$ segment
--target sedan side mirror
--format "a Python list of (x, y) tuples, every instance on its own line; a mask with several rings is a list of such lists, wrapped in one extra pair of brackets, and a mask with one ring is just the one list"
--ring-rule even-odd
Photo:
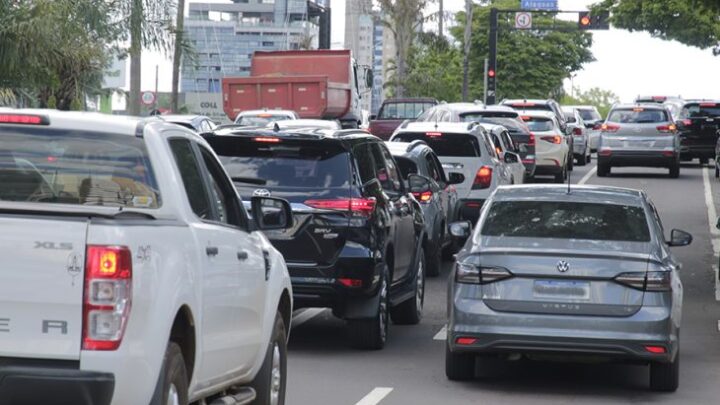
[(690, 233), (677, 229), (673, 229), (671, 233), (671, 239), (668, 245), (677, 247), (678, 246), (686, 246), (691, 244), (693, 239), (692, 235)]
[(512, 164), (519, 163), (521, 160), (519, 155), (515, 153), (508, 151), (504, 153), (504, 159), (505, 163)]
[(430, 179), (424, 176), (412, 173), (408, 175), (409, 192), (414, 193), (421, 193), (431, 191), (432, 184)]
[(281, 230), (290, 228), (294, 225), (292, 210), (289, 202), (283, 199), (268, 197), (260, 197), (256, 196), (251, 198), (251, 208), (254, 221), (258, 230)]
[(449, 231), (453, 239), (463, 244), (470, 236), (472, 231), (472, 225), (470, 221), (462, 221), (450, 223)]
[(453, 185), (458, 184), (462, 184), (465, 180), (465, 176), (461, 173), (456, 172), (452, 172), (448, 174), (449, 178), (447, 183)]

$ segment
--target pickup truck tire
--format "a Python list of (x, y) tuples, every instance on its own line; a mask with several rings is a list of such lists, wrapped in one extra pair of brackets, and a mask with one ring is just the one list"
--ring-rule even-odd
[(369, 319), (354, 319), (348, 321), (348, 330), (352, 344), (355, 348), (370, 350), (379, 350), (383, 348), (386, 342), (387, 337), (389, 313), (388, 286), (387, 280), (388, 278), (387, 268), (381, 280), (380, 291), (377, 293), (380, 294), (378, 305), (375, 315)]
[(281, 315), (278, 311), (275, 318), (275, 322), (270, 343), (262, 366), (251, 386), (256, 390), (256, 398), (253, 404), (258, 405), (283, 405), (285, 402), (287, 367), (287, 332)]
[(419, 323), (422, 318), (422, 314), (424, 302), (425, 282), (425, 257), (422, 247), (415, 267), (414, 288), (414, 294), (412, 298), (407, 300), (392, 308), (391, 313), (392, 319), (395, 324), (406, 325), (414, 325)]
[(163, 365), (161, 369), (160, 374), (150, 405), (162, 405), (171, 404), (188, 405), (188, 395), (189, 383), (183, 355), (179, 345), (173, 342), (169, 342), (164, 357)]

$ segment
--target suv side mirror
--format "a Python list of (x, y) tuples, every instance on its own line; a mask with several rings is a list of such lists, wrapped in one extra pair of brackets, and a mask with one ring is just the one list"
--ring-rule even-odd
[(449, 227), (449, 231), (453, 239), (463, 244), (470, 236), (472, 231), (472, 226), (470, 221), (462, 221), (450, 223)]
[(278, 230), (287, 229), (293, 226), (293, 215), (289, 202), (283, 199), (268, 197), (253, 196), (251, 200), (251, 205), (252, 215), (258, 230)]
[(510, 164), (519, 163), (521, 160), (519, 155), (513, 152), (506, 151), (504, 154), (504, 162)]
[(461, 173), (456, 172), (452, 172), (448, 174), (448, 184), (454, 185), (455, 184), (460, 184), (464, 182), (465, 180), (465, 176)]
[(371, 69), (366, 69), (365, 72), (365, 84), (367, 89), (372, 89), (374, 84), (374, 71)]
[(416, 174), (410, 174), (408, 176), (409, 192), (414, 193), (421, 193), (431, 191), (431, 184), (432, 184), (430, 179), (424, 176)]
[(671, 232), (671, 239), (668, 243), (669, 246), (686, 246), (691, 244), (693, 239), (692, 235), (690, 233), (677, 229), (673, 229)]

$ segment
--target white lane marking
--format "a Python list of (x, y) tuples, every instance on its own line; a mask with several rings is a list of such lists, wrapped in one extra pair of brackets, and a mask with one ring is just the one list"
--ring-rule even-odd
[(718, 330), (720, 333), (720, 320), (718, 320)]
[(303, 311), (298, 315), (293, 317), (292, 322), (292, 327), (295, 328), (308, 321), (323, 312), (326, 308), (310, 308)]
[(442, 341), (447, 339), (447, 326), (443, 326), (441, 330), (433, 337), (433, 341), (434, 340)]
[(354, 405), (374, 405), (378, 404), (388, 395), (393, 391), (393, 388), (387, 387), (376, 387), (368, 394), (359, 401)]
[(717, 265), (720, 254), (720, 231), (716, 227), (718, 217), (716, 209), (714, 204), (711, 186), (709, 176), (710, 169), (702, 169), (705, 197), (705, 201), (707, 208), (710, 237), (714, 253), (712, 266), (713, 268), (715, 284), (715, 297), (717, 301), (720, 301), (720, 280), (718, 277), (718, 269)]
[(578, 183), (578, 185), (584, 185), (597, 171), (597, 166), (594, 166)]

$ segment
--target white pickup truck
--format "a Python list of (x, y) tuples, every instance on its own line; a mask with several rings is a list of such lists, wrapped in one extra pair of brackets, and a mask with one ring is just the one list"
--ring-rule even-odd
[(292, 291), (285, 261), (259, 230), (283, 229), (292, 225), (292, 213), (286, 200), (253, 197), (252, 216), (248, 215), (230, 179), (205, 141), (189, 130), (158, 120), (40, 110), (0, 110), (0, 405), (49, 404), (95, 405), (198, 404), (284, 404), (286, 381), (286, 344), (292, 312)]

